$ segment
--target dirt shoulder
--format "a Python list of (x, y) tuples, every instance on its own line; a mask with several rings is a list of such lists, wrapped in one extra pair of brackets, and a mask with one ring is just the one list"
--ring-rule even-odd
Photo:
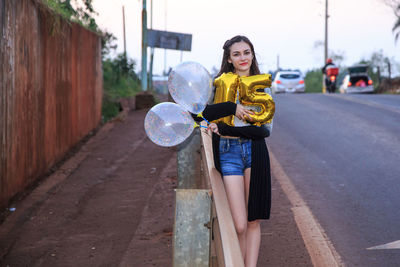
[[(132, 111), (126, 116), (107, 124), (72, 157), (21, 201), (15, 204), (16, 211), (9, 215), (0, 227), (0, 266), (172, 266), (172, 235), (177, 168), (175, 148), (165, 148), (154, 145), (146, 136), (143, 127), (143, 122), (147, 110)], [(260, 252), (259, 266), (311, 266), (311, 262), (290, 210), (290, 204), (277, 182), (273, 178), (273, 204), (271, 220), (262, 222), (262, 240)]]

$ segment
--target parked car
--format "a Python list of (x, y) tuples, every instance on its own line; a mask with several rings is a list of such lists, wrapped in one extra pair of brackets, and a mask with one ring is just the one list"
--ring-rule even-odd
[(305, 86), (304, 79), (301, 72), (297, 70), (282, 70), (277, 72), (273, 81), (271, 85), (272, 93), (300, 93), (305, 92)]
[(372, 79), (368, 75), (368, 65), (364, 64), (359, 64), (347, 68), (347, 73), (344, 78), (339, 89), (340, 93), (373, 93), (374, 91), (373, 83)]

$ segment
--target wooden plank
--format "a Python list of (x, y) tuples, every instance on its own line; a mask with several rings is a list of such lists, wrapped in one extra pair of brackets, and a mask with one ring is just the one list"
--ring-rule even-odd
[[(211, 134), (205, 129), (201, 129), (201, 133), (206, 159), (207, 166), (210, 179), (211, 188), (213, 193), (213, 198), (217, 214), (219, 231), (222, 245), (223, 255), (225, 266), (244, 266), (244, 261), (242, 256), (238, 239), (234, 225), (222, 179), (221, 175), (215, 168), (213, 158)], [(206, 125), (203, 121), (202, 125)], [(214, 231), (215, 237), (217, 235)]]
[(206, 190), (207, 189), (211, 189), (211, 186), (209, 174), (208, 167), (206, 159), (205, 148), (204, 150), (204, 146), (202, 143), (201, 148), (201, 175), (205, 185)]
[(224, 258), (223, 249), (222, 243), (221, 236), (218, 219), (216, 218), (213, 223), (214, 246), (215, 246), (217, 262), (218, 266), (222, 267), (225, 266)]
[[(220, 263), (219, 264), (218, 259), (222, 259), (223, 262), (223, 253), (218, 253), (218, 252), (222, 251), (222, 246), (219, 233), (219, 231), (217, 235), (216, 231), (216, 227), (218, 227), (217, 217), (216, 212), (214, 201), (212, 201), (211, 214), (211, 216), (212, 220), (210, 224), (211, 226), (211, 232), (212, 236), (210, 239), (210, 267), (214, 267), (223, 266), (225, 265)], [(218, 257), (218, 255), (222, 255), (222, 257)]]

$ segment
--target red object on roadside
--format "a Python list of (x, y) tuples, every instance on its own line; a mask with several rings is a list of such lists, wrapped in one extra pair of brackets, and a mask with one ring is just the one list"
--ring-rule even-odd
[(357, 81), (355, 85), (356, 86), (361, 87), (365, 87), (366, 85), (365, 81), (361, 79), (362, 80)]
[(329, 67), (329, 65), (326, 69), (326, 73), (329, 77), (330, 76), (332, 75), (337, 76), (339, 72), (339, 68), (337, 67)]

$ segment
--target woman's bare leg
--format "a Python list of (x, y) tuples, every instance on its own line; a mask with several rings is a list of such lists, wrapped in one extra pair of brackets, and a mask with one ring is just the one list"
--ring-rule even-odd
[[(261, 238), (260, 221), (256, 220), (251, 222), (247, 222), (246, 239), (246, 248), (245, 267), (255, 267), (257, 264), (260, 245)], [(246, 210), (247, 208), (248, 200), (249, 196), (250, 182), (250, 168), (245, 170), (245, 179), (246, 201)]]
[(246, 243), (247, 217), (246, 206), (245, 189), (244, 180), (243, 176), (235, 175), (232, 175), (223, 177), (226, 192), (235, 227), (238, 237), (243, 258), (245, 258), (246, 254)]
[(255, 267), (257, 264), (260, 245), (261, 237), (260, 223), (258, 220), (254, 220), (256, 221), (248, 222), (247, 226), (246, 237), (247, 238), (246, 245), (246, 251), (245, 266), (248, 267)]

